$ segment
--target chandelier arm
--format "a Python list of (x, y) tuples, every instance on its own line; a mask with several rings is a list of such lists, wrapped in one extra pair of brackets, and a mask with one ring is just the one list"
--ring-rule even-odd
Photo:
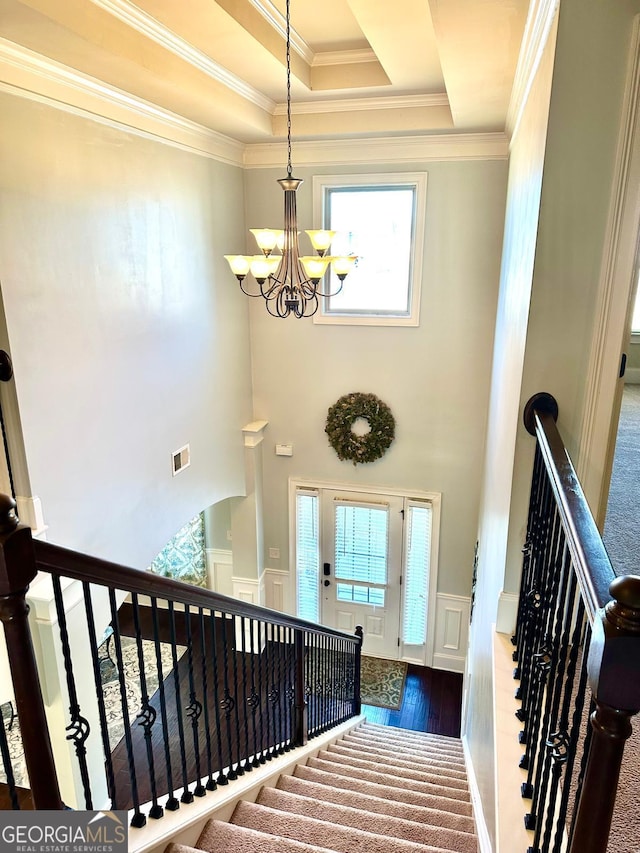
[(260, 292), (256, 293), (253, 293), (245, 289), (243, 284), (243, 280), (239, 280), (240, 287), (243, 293), (248, 296), (252, 298), (264, 297), (264, 294), (262, 292), (262, 287), (260, 284)]
[(318, 297), (328, 298), (333, 297), (339, 294), (343, 287), (345, 281), (341, 280), (338, 287), (335, 291), (325, 292), (321, 288), (316, 288), (316, 293)]

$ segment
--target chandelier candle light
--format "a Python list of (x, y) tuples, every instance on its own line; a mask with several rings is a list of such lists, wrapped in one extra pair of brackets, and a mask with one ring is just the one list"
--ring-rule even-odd
[[(283, 318), (292, 315), (299, 318), (312, 316), (319, 309), (319, 297), (336, 296), (340, 291), (345, 278), (353, 268), (357, 259), (356, 255), (332, 256), (327, 254), (336, 232), (326, 230), (306, 230), (317, 255), (300, 257), (299, 249), (296, 204), (296, 192), (303, 180), (292, 177), (291, 148), (291, 81), (290, 58), (290, 0), (286, 4), (287, 125), (287, 142), (288, 150), (287, 177), (277, 180), (284, 191), (284, 229), (250, 229), (263, 255), (252, 256), (232, 255), (225, 256), (244, 293), (251, 297), (264, 297), (268, 312), (274, 316)], [(339, 281), (339, 287), (332, 293), (323, 291), (319, 286), (330, 264)], [(249, 272), (259, 285), (259, 292), (255, 293), (245, 289), (243, 282)], [(277, 247), (283, 254), (272, 254)]]

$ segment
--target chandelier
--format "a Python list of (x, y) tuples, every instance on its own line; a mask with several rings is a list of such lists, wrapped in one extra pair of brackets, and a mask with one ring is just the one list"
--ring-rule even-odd
[[(267, 228), (250, 229), (262, 254), (252, 256), (232, 255), (225, 256), (244, 293), (249, 296), (264, 298), (268, 312), (273, 316), (284, 318), (292, 314), (298, 318), (312, 316), (318, 310), (320, 297), (330, 297), (338, 294), (348, 273), (353, 269), (357, 259), (356, 255), (334, 256), (327, 254), (336, 232), (328, 230), (306, 230), (316, 254), (311, 256), (300, 256), (296, 207), (296, 191), (303, 181), (292, 176), (291, 147), (291, 80), (290, 57), (290, 0), (286, 4), (287, 129), (287, 177), (277, 180), (284, 192), (284, 228), (280, 230)], [(339, 282), (335, 292), (324, 291), (319, 285), (330, 265)], [(258, 284), (259, 292), (246, 289), (244, 281), (249, 272)]]

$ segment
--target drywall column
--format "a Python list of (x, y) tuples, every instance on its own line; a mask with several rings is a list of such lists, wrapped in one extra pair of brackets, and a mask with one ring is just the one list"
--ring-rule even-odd
[(262, 444), (267, 421), (262, 420), (250, 423), (243, 428), (246, 493), (246, 497), (232, 500), (231, 521), (233, 561), (233, 581), (234, 597), (253, 603), (259, 603), (259, 584), (264, 568), (263, 499), (263, 475)]

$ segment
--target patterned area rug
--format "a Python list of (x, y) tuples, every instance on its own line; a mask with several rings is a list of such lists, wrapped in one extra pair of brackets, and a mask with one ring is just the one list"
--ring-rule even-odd
[(397, 710), (401, 707), (407, 671), (407, 663), (362, 656), (361, 671), (361, 700), (364, 704)]
[[(99, 649), (101, 664), (101, 676), (110, 747), (114, 749), (124, 735), (124, 717), (117, 669), (113, 662), (116, 656), (113, 650), (107, 655), (108, 648), (105, 642)], [(136, 716), (140, 710), (141, 700), (140, 672), (137, 646), (134, 639), (122, 637), (121, 641), (126, 690), (128, 716), (131, 726), (136, 725)], [(19, 724), (17, 716), (10, 722), (6, 707), (2, 705), (1, 717), (5, 730), (9, 754), (16, 787), (30, 788)], [(159, 682), (154, 643), (143, 640), (142, 645), (148, 695), (152, 696), (158, 688)], [(163, 681), (173, 669), (171, 646), (167, 644), (161, 644), (162, 677)], [(7, 772), (0, 756), (0, 783), (7, 783)], [(177, 645), (178, 660), (185, 651), (185, 647)]]

